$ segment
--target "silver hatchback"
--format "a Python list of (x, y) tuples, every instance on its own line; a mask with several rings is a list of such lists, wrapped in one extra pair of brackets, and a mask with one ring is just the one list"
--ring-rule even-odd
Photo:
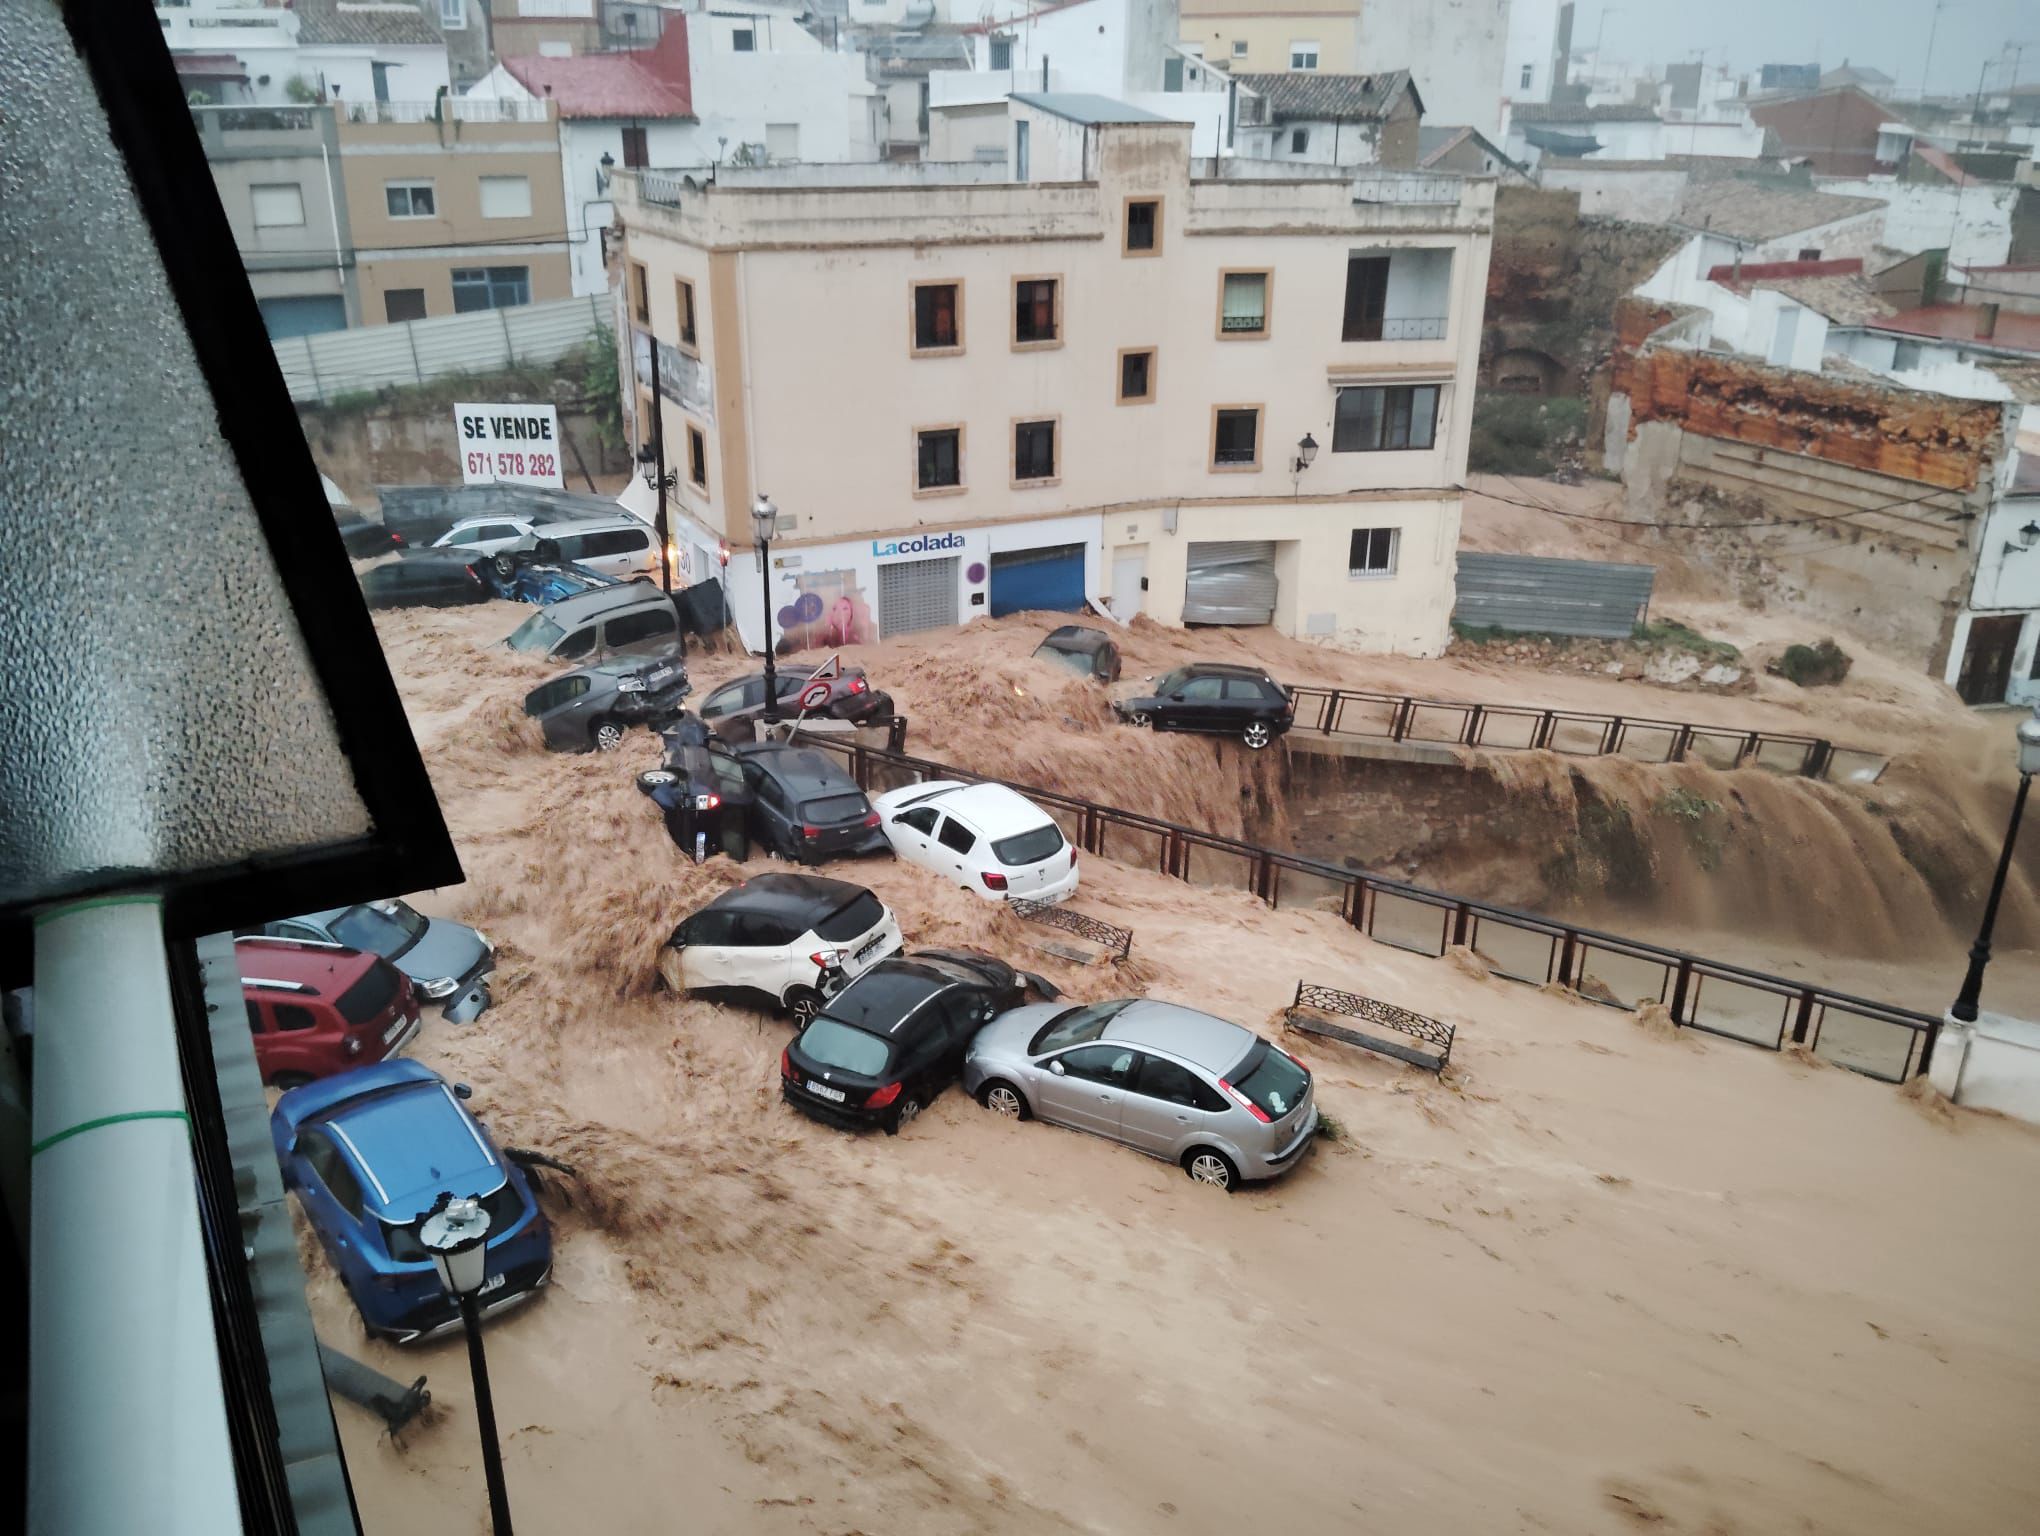
[(1294, 1165), (1314, 1141), (1318, 1122), (1310, 1073), (1294, 1058), (1240, 1025), (1179, 1005), (1140, 998), (1079, 1005), (1035, 1005), (1009, 1011), (977, 1033), (966, 1053), (962, 1086), (990, 1110), (1016, 1118), (1035, 1117), (1107, 1137), (1178, 1164), (1195, 1180), (1229, 1190), (1245, 1180), (1272, 1179)]

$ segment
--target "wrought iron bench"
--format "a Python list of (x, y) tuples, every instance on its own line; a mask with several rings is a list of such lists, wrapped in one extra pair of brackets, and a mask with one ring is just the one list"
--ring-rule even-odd
[[(1448, 1062), (1455, 1033), (1452, 1026), (1401, 1007), (1329, 987), (1299, 982), (1293, 1004), (1284, 1012), (1285, 1027), (1384, 1054), (1434, 1072), (1440, 1072)], [(1352, 1027), (1305, 1013), (1306, 1009), (1357, 1021)]]
[(1128, 957), (1133, 936), (1132, 932), (1058, 904), (1016, 898), (1009, 901), (1009, 910), (1024, 920), (1060, 929), (1100, 945), (1118, 959), (1123, 960)]

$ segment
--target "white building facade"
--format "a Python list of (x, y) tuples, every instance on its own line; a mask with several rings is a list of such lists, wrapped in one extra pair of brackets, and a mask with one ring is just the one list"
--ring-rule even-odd
[[(1446, 640), (1492, 219), (1493, 183), (1452, 177), (1234, 175), (1190, 156), (1191, 127), (1166, 121), (1084, 122), (1039, 99), (1012, 105), (1013, 154), (1029, 167), (915, 165), (732, 173), (697, 191), (619, 177), (630, 329), (659, 338), (660, 420), (690, 567), (714, 559), (711, 539), (732, 548), (727, 587), (746, 644), (762, 643), (760, 576), (748, 529), (753, 497), (769, 492), (783, 520), (771, 553), (772, 624), (783, 650), (851, 643), (1022, 609), (1097, 607), (1124, 621), (1260, 623), (1354, 649), (1438, 653)], [(652, 427), (649, 339), (634, 340), (638, 440)]]

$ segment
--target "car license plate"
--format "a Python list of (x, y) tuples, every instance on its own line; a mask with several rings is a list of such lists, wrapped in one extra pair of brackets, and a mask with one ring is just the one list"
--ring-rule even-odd
[(694, 797), (695, 809), (704, 811), (710, 809), (710, 796), (703, 794)]
[(386, 1045), (396, 1039), (407, 1026), (408, 1020), (400, 1015), (382, 1034), (382, 1042)]
[(507, 1284), (507, 1274), (499, 1273), (486, 1279), (477, 1294), (486, 1295), (502, 1288)]
[(846, 1091), (809, 1080), (806, 1084), (807, 1090), (819, 1097), (832, 1102), (841, 1103), (846, 1100)]
[(872, 940), (855, 952), (854, 959), (859, 962), (864, 962), (876, 953), (885, 942), (885, 937), (882, 935)]

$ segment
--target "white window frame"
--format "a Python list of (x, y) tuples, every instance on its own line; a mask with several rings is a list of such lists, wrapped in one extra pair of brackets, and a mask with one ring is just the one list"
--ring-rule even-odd
[(749, 27), (733, 28), (731, 32), (732, 52), (758, 52), (755, 25)]
[(1533, 89), (1534, 73), (1535, 65), (1527, 63), (1521, 67), (1520, 80), (1520, 89), (1527, 91)]
[[(493, 175), (478, 177), (478, 188), (480, 216), (488, 220), (511, 219), (528, 219), (532, 217), (532, 201), (529, 175), (520, 174)], [(517, 184), (522, 186), (522, 212), (491, 212), (489, 192), (492, 184), (501, 187)]]
[[(766, 123), (766, 143), (768, 160), (773, 161), (798, 162), (800, 158), (800, 135), (801, 125), (798, 121), (789, 123)], [(782, 157), (773, 147), (773, 136), (775, 129), (792, 136), (793, 147), (791, 153)]]
[[(1372, 581), (1392, 579), (1397, 575), (1399, 566), (1400, 527), (1355, 529), (1349, 530), (1349, 579)], [(1363, 532), (1372, 535), (1382, 533), (1388, 534), (1387, 562), (1384, 567), (1352, 567), (1351, 536)]]
[(1296, 127), (1291, 129), (1290, 134), (1289, 154), (1300, 155), (1307, 153), (1309, 142), (1309, 132), (1307, 128)]
[[(385, 181), (383, 185), (385, 199), (384, 212), (391, 220), (426, 220), (439, 218), (437, 211), (436, 182), (431, 178), (419, 179), (402, 179)], [(399, 214), (388, 212), (390, 191), (401, 188), (407, 192), (406, 203), (407, 207), (415, 208), (415, 190), (424, 189), (431, 199), (432, 206), (429, 211), (422, 213), (414, 211)]]
[[(1293, 71), (1316, 71), (1320, 66), (1321, 51), (1319, 43), (1309, 40), (1291, 40), (1289, 57), (1290, 61), (1289, 67)], [(1307, 62), (1299, 62), (1307, 55)]]
[[(287, 228), (302, 228), (305, 224), (303, 188), (298, 182), (250, 184), (250, 214), (255, 229)], [(294, 219), (267, 219), (263, 216), (260, 193), (289, 192), (296, 198), (298, 216)]]
[(1234, 59), (1241, 59), (1247, 57), (1249, 52), (1249, 39), (1233, 39), (1230, 44), (1230, 56)]
[(465, 30), (467, 25), (465, 0), (440, 0), (439, 15), (442, 30)]

